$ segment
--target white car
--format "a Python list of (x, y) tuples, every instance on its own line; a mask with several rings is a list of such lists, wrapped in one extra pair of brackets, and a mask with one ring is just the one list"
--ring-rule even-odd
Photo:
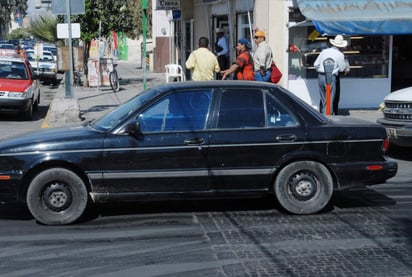
[(27, 59), (38, 74), (41, 81), (48, 83), (51, 83), (55, 85), (58, 83), (57, 72), (57, 65), (53, 56), (52, 52), (43, 50), (43, 55), (40, 57), (36, 57), (34, 50), (26, 50), (26, 55)]
[(383, 113), (384, 117), (377, 120), (377, 122), (383, 125), (386, 129), (389, 137), (390, 143), (400, 146), (405, 147), (412, 147), (412, 86), (407, 88), (401, 89), (393, 92), (384, 98), (384, 102)]

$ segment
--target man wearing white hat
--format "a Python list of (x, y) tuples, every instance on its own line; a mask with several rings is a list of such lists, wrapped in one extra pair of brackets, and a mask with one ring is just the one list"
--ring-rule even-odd
[[(326, 78), (324, 65), (324, 61), (328, 59), (332, 59), (334, 61), (334, 65), (332, 73), (332, 77), (330, 81), (331, 89), (331, 102), (333, 102), (335, 97), (337, 86), (336, 82), (339, 74), (339, 72), (349, 72), (349, 67), (345, 60), (344, 54), (337, 48), (345, 48), (348, 44), (347, 40), (344, 39), (342, 35), (338, 35), (333, 39), (329, 39), (328, 41), (331, 45), (331, 47), (325, 49), (321, 51), (321, 52), (315, 61), (314, 65), (318, 73), (319, 88), (320, 96), (320, 101), (319, 110), (321, 113), (325, 113), (326, 103)], [(329, 103), (330, 107), (331, 114), (335, 114), (337, 113), (331, 103)]]

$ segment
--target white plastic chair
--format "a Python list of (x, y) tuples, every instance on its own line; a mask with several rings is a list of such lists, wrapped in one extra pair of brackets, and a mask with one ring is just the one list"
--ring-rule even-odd
[(185, 74), (184, 74), (182, 66), (177, 64), (167, 64), (166, 66), (165, 64), (166, 74), (166, 83), (168, 83), (170, 82), (170, 78), (176, 78), (177, 81), (185, 81)]

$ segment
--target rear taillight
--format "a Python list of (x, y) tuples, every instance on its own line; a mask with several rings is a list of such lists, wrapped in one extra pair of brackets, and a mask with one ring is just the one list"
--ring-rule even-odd
[(386, 138), (383, 143), (382, 148), (385, 154), (388, 150), (389, 148), (389, 140), (390, 139)]

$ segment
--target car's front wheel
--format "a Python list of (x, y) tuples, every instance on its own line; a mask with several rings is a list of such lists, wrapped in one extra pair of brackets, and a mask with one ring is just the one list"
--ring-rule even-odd
[(333, 189), (333, 181), (329, 170), (323, 165), (314, 161), (297, 161), (285, 166), (279, 173), (275, 181), (274, 188), (277, 200), (284, 209), (293, 214), (312, 214), (321, 211), (328, 203), (332, 197)]
[(35, 219), (39, 222), (46, 225), (61, 225), (73, 223), (80, 218), (86, 208), (88, 199), (88, 193), (85, 185), (82, 179), (76, 173), (64, 168), (50, 168), (39, 173), (31, 182), (27, 191), (26, 199), (29, 210)]

